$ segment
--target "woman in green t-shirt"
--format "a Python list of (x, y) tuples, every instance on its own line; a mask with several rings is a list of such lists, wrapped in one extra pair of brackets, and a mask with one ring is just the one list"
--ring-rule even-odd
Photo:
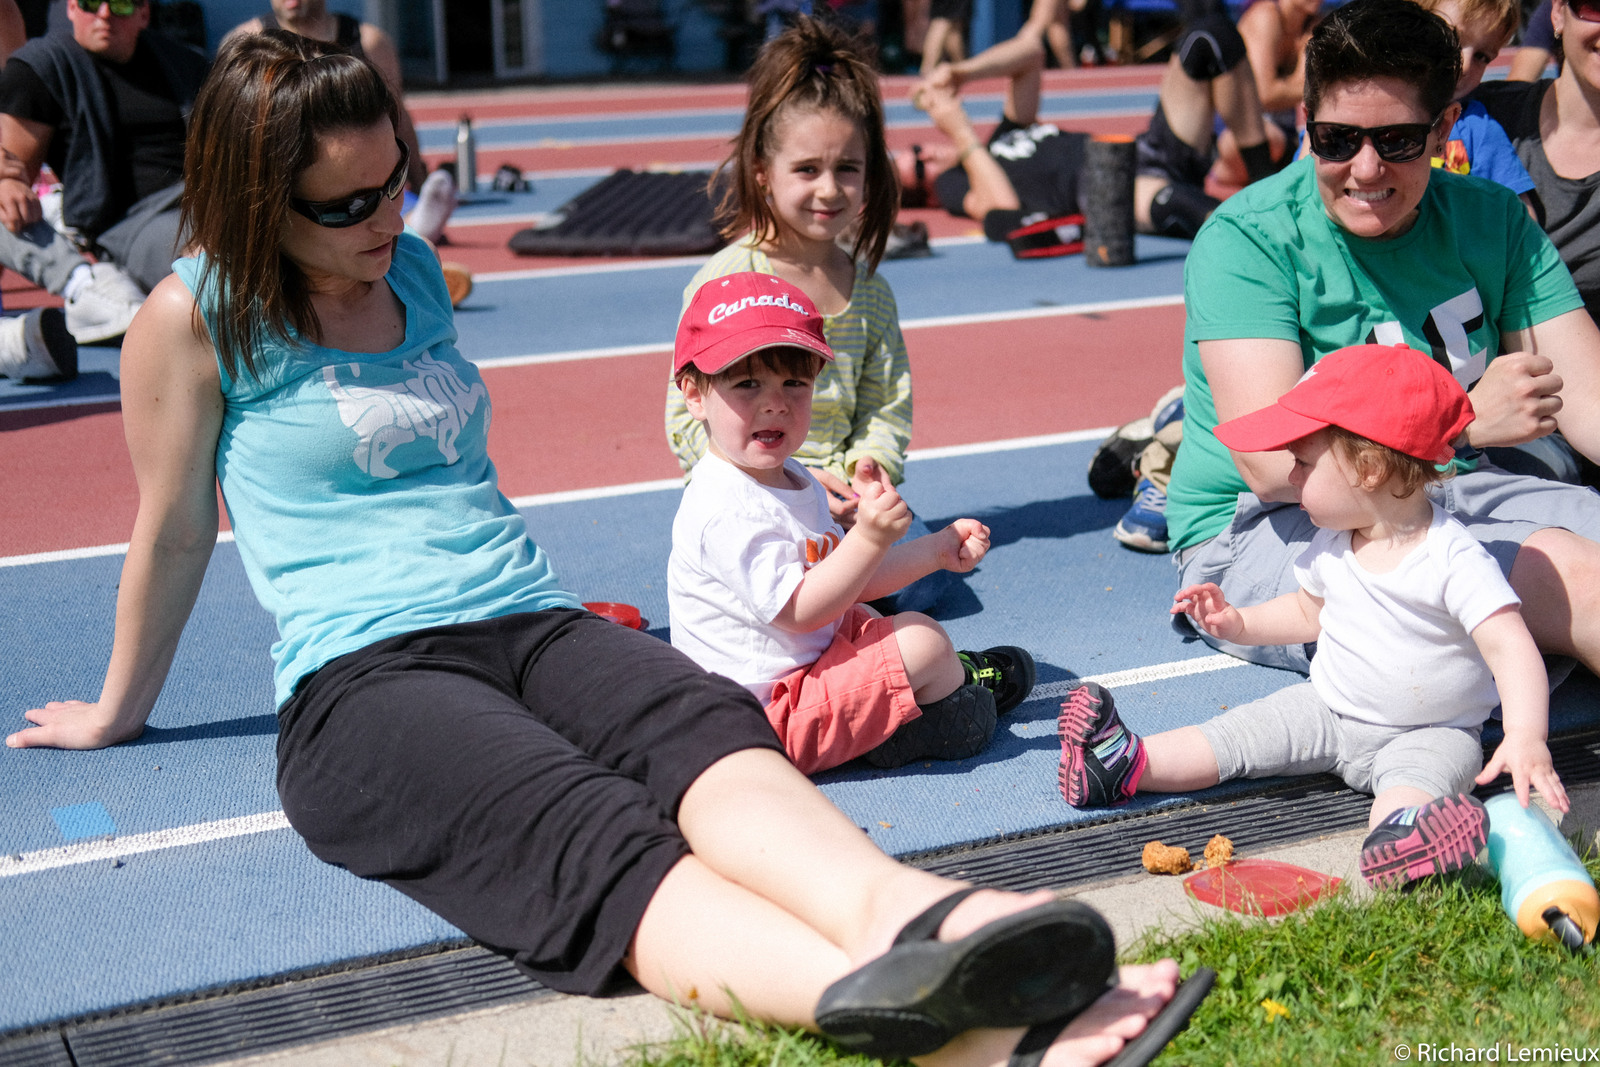
[[(1216, 424), (1273, 404), (1322, 356), (1355, 343), (1406, 344), (1435, 356), (1468, 388), (1477, 415), (1458, 444), (1457, 475), (1435, 493), (1494, 554), (1524, 603), (1527, 620), (1541, 648), (1600, 666), (1600, 584), (1600, 498), (1587, 489), (1508, 474), (1479, 457), (1480, 448), (1525, 444), (1559, 430), (1583, 455), (1600, 459), (1600, 337), (1558, 255), (1510, 191), (1430, 166), (1460, 110), (1451, 98), (1460, 63), (1455, 35), (1442, 20), (1402, 0), (1352, 0), (1321, 23), (1306, 50), (1309, 157), (1226, 201), (1198, 236), (1186, 268), (1185, 435), (1171, 484), (1168, 520), (1182, 585), (1215, 580), (1235, 604), (1261, 603), (1294, 586), (1293, 564), (1315, 531), (1289, 482), (1289, 453), (1232, 454), (1211, 433)], [(1313, 647), (1247, 648), (1206, 640), (1240, 657), (1306, 672)]]

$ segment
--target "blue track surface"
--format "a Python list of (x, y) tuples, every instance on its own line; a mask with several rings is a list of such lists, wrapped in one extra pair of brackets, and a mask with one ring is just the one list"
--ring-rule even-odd
[[(834, 772), (823, 786), (885, 849), (905, 853), (1080, 819), (1056, 794), (1054, 710), (1064, 679), (1205, 654), (1176, 640), (1161, 617), (1172, 580), (1166, 559), (1123, 552), (1106, 535), (1121, 508), (1090, 497), (1082, 485), (1089, 443), (914, 462), (905, 490), (931, 520), (975, 512), (993, 527), (996, 546), (983, 566), (947, 602), (946, 623), (962, 646), (1021, 642), (1039, 655), (1042, 694), (1009, 717), (1001, 740), (979, 760), (900, 772)], [(0, 912), (29, 919), (0, 925), (0, 957), (7, 961), (0, 1029), (437, 940), (454, 932), (385, 887), (366, 884), (314, 861), (290, 830), (277, 830), (240, 837), (41, 871), (0, 878)], [(33, 854), (69, 843), (62, 812), (95, 824), (83, 807), (98, 804), (119, 838), (274, 811), (273, 756), (275, 726), (267, 651), (273, 628), (248, 591), (234, 545), (219, 545), (169, 683), (145, 736), (135, 743), (96, 753), (0, 750), (0, 855)], [(0, 678), (0, 708), (21, 709), (54, 697), (93, 695), (105, 666), (121, 556), (0, 568), (0, 601), (12, 608), (0, 630), (13, 669)], [(527, 512), (532, 533), (552, 554), (567, 586), (586, 598), (636, 603), (661, 634), (666, 620), (664, 573), (677, 490), (535, 507)], [(1217, 705), (1282, 684), (1275, 672), (1242, 667), (1130, 697), (1130, 716), (1148, 729), (1204, 715)]]
[[(322, 865), (284, 828), (126, 856), (117, 865), (115, 842), (96, 861), (16, 874), (16, 854), (29, 860), (112, 824), (116, 840), (277, 811), (273, 779), (275, 721), (267, 650), (273, 627), (250, 595), (233, 544), (219, 544), (168, 684), (144, 737), (131, 744), (95, 753), (0, 750), (0, 912), (13, 919), (1, 925), (0, 1030), (447, 939), (457, 932), (397, 893)], [(1208, 662), (1209, 649), (1178, 641), (1165, 620), (1173, 582), (1169, 560), (1125, 551), (1108, 536), (1123, 507), (1089, 495), (1083, 477), (1092, 442), (913, 461), (903, 490), (931, 525), (968, 513), (992, 527), (994, 550), (939, 612), (959, 647), (1020, 643), (1037, 655), (1040, 683), (1033, 697), (1005, 720), (993, 746), (977, 759), (896, 771), (840, 770), (821, 777), (822, 789), (888, 851), (907, 853), (1105, 817), (1070, 809), (1056, 791), (1055, 709), (1069, 680), (1167, 664), (1178, 676), (1116, 688), (1126, 719), (1143, 733), (1186, 724), (1299, 679), (1253, 665), (1183, 674)], [(94, 695), (108, 654), (120, 556), (0, 568), (1, 638), (9, 668), (0, 678), (0, 707), (17, 710), (51, 698)], [(527, 508), (530, 530), (552, 555), (567, 587), (585, 598), (637, 604), (659, 636), (667, 620), (664, 575), (676, 489)], [(1587, 699), (1557, 701), (1558, 729), (1593, 723), (1592, 684)], [(1138, 799), (1124, 812), (1188, 801)], [(1220, 797), (1249, 787), (1237, 783), (1210, 792)]]

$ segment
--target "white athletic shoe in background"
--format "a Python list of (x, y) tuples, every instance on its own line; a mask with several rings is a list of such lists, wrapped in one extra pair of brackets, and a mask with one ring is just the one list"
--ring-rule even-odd
[(424, 181), (418, 193), (417, 202), (405, 221), (415, 231), (432, 243), (438, 244), (449, 219), (458, 205), (459, 200), (454, 180), (448, 171), (434, 170)]
[(35, 380), (67, 380), (76, 376), (78, 371), (78, 353), (76, 340), (66, 327), (64, 314), (60, 308), (35, 308), (23, 314), (0, 318), (0, 376), (16, 379)]
[(123, 335), (145, 299), (145, 293), (124, 271), (109, 262), (89, 265), (90, 277), (66, 298), (66, 326), (79, 343), (86, 344), (106, 341)]

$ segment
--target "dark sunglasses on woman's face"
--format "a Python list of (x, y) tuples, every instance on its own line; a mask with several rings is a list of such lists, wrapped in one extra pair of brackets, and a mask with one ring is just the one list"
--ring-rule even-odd
[(320, 226), (327, 228), (343, 228), (353, 226), (370, 218), (377, 210), (382, 200), (393, 200), (398, 197), (404, 187), (409, 161), (409, 151), (404, 143), (396, 139), (396, 143), (400, 150), (400, 158), (393, 172), (381, 187), (363, 190), (339, 199), (314, 202), (292, 197), (289, 202), (292, 209)]
[(1370, 139), (1379, 157), (1386, 162), (1401, 163), (1413, 161), (1423, 154), (1432, 130), (1440, 119), (1436, 118), (1432, 122), (1394, 124), (1370, 128), (1336, 123), (1308, 121), (1306, 126), (1310, 150), (1318, 157), (1330, 162), (1346, 162), (1359, 152), (1364, 140)]
[(97, 14), (102, 5), (107, 6), (111, 15), (121, 17), (131, 16), (148, 1), (146, 0), (76, 0), (77, 6), (81, 11), (91, 14)]
[(1600, 0), (1568, 0), (1569, 10), (1580, 20), (1592, 23), (1600, 23)]

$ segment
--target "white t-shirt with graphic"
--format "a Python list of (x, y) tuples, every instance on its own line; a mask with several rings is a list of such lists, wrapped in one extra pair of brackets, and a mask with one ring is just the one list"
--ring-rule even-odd
[(695, 467), (674, 521), (668, 584), (672, 644), (709, 671), (729, 677), (749, 689), (765, 706), (777, 680), (817, 660), (833, 641), (839, 620), (807, 633), (791, 633), (772, 624), (809, 570), (837, 545), (845, 532), (831, 517), (825, 491), (805, 467), (791, 458), (784, 467), (797, 489), (768, 488), (718, 456), (707, 454)]
[(1374, 575), (1354, 558), (1350, 531), (1319, 530), (1294, 567), (1303, 590), (1324, 600), (1317, 651), (1311, 663), (1311, 683), (1335, 713), (1364, 722), (1404, 726), (1477, 726), (1501, 703), (1493, 676), (1469, 634), (1503, 606), (1521, 604), (1493, 558), (1457, 519), (1436, 504), (1426, 539), (1389, 572)]

